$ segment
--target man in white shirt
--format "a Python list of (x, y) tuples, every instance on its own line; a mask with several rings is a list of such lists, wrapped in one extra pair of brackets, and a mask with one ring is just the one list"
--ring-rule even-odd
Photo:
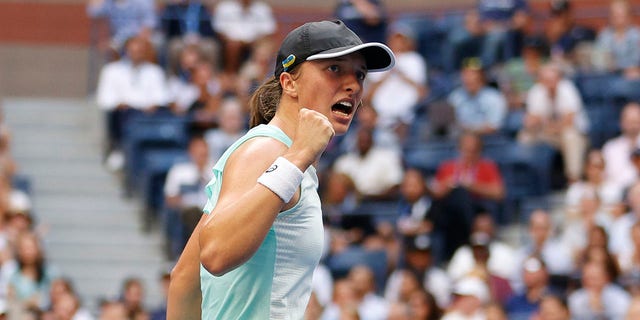
[(101, 71), (98, 83), (96, 98), (98, 106), (106, 113), (108, 134), (111, 152), (120, 149), (125, 125), (128, 119), (135, 114), (143, 112), (149, 113), (153, 112), (159, 107), (167, 105), (169, 101), (166, 78), (162, 68), (147, 60), (151, 44), (142, 38), (132, 38), (127, 41), (126, 48), (126, 56), (117, 61), (106, 64)]
[(549, 63), (540, 69), (538, 82), (529, 90), (526, 103), (527, 107), (523, 128), (519, 134), (518, 140), (523, 143), (530, 143), (543, 142), (551, 144), (560, 150), (565, 164), (564, 171), (565, 175), (570, 182), (579, 180), (582, 174), (583, 166), (583, 160), (586, 150), (588, 141), (585, 135), (588, 129), (588, 122), (583, 110), (583, 104), (578, 90), (572, 82), (564, 77), (559, 66)]
[(370, 100), (370, 104), (374, 107), (379, 116), (378, 124), (382, 129), (395, 130), (399, 126), (409, 126), (414, 118), (415, 108), (419, 101), (425, 97), (427, 90), (427, 66), (424, 59), (415, 49), (416, 34), (411, 27), (403, 24), (396, 23), (391, 28), (388, 43), (396, 58), (396, 64), (393, 69), (377, 74), (371, 74), (366, 77), (371, 84), (365, 97), (365, 101)]
[(228, 0), (219, 2), (214, 11), (213, 28), (223, 41), (224, 53), (224, 71), (230, 73), (237, 72), (242, 62), (241, 57), (246, 50), (250, 50), (254, 43), (262, 38), (272, 35), (276, 29), (276, 22), (270, 6), (266, 3), (261, 1), (245, 0)]
[(614, 184), (621, 189), (625, 189), (634, 183), (638, 177), (638, 173), (631, 160), (631, 155), (640, 145), (640, 103), (632, 102), (624, 106), (621, 112), (620, 121), (621, 135), (606, 142), (603, 147), (602, 151), (606, 166), (605, 165), (606, 180)]
[(403, 178), (403, 170), (401, 156), (395, 150), (376, 146), (374, 144), (372, 131), (363, 127), (358, 132), (357, 150), (344, 154), (337, 159), (333, 166), (334, 171), (338, 173), (343, 173), (350, 177), (354, 184), (358, 194), (365, 198), (378, 199), (384, 199), (395, 196), (399, 186)]
[(170, 239), (173, 253), (180, 254), (182, 247), (186, 242), (202, 214), (202, 209), (206, 203), (207, 199), (207, 194), (203, 191), (206, 185), (213, 175), (211, 168), (213, 164), (209, 159), (209, 152), (207, 143), (202, 137), (196, 136), (189, 141), (188, 152), (190, 161), (174, 164), (167, 174), (164, 187), (165, 203), (166, 207), (179, 215), (181, 221), (184, 226), (184, 238), (180, 239)]

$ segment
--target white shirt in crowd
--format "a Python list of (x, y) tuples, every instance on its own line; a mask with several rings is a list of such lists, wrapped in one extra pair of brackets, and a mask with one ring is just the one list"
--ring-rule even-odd
[[(205, 170), (201, 173), (193, 162), (176, 163), (168, 172), (164, 187), (164, 193), (166, 197), (169, 197), (183, 195), (182, 203), (186, 206), (204, 207), (208, 198), (204, 191), (204, 185), (212, 178), (213, 174), (212, 170)], [(194, 192), (187, 192), (185, 195), (183, 188), (190, 186), (198, 186), (202, 186), (199, 188), (195, 188)]]
[(527, 95), (527, 113), (545, 118), (551, 118), (555, 112), (557, 116), (562, 116), (575, 112), (574, 121), (575, 128), (584, 133), (588, 131), (588, 120), (583, 110), (583, 104), (578, 90), (572, 82), (566, 79), (562, 79), (557, 85), (556, 95), (554, 100), (549, 96), (547, 88), (540, 83), (536, 83), (529, 91)]
[[(519, 271), (519, 266), (515, 258), (515, 251), (508, 245), (499, 241), (493, 240), (489, 245), (489, 250), (490, 254), (488, 264), (488, 270), (493, 274), (506, 279), (514, 279)], [(468, 244), (457, 249), (451, 259), (448, 266), (447, 271), (450, 277), (454, 282), (468, 275), (473, 269), (475, 265), (472, 249)]]
[(106, 64), (101, 72), (98, 84), (96, 101), (102, 110), (110, 110), (114, 109), (121, 104), (127, 105), (133, 108), (143, 110), (156, 106), (166, 106), (169, 101), (167, 83), (165, 74), (159, 66), (151, 63), (145, 63), (135, 66), (127, 60), (120, 60)]
[(232, 40), (241, 41), (250, 43), (260, 38), (274, 33), (276, 29), (276, 23), (271, 8), (267, 3), (259, 1), (253, 1), (245, 11), (239, 1), (222, 1), (216, 7), (213, 22), (213, 29), (217, 32)]
[(337, 159), (334, 165), (334, 170), (339, 173), (343, 173), (349, 176), (353, 181), (357, 190), (364, 195), (379, 195), (401, 182), (403, 177), (403, 169), (400, 155), (396, 151), (373, 146), (364, 157), (360, 157), (358, 153), (352, 152), (343, 155)]
[(624, 189), (632, 185), (638, 178), (638, 173), (631, 161), (631, 155), (634, 150), (639, 147), (638, 141), (632, 141), (628, 138), (624, 136), (619, 136), (606, 142), (602, 148), (602, 152), (606, 166), (605, 169), (606, 179), (620, 188)]
[(382, 127), (388, 127), (399, 121), (403, 123), (410, 123), (413, 121), (416, 105), (419, 101), (420, 95), (419, 91), (414, 87), (408, 84), (398, 73), (401, 73), (416, 83), (426, 86), (427, 78), (427, 66), (422, 56), (416, 52), (405, 52), (396, 55), (396, 64), (392, 70), (374, 74), (367, 75), (367, 80), (373, 82), (377, 82), (386, 77), (375, 92), (372, 98), (372, 105), (378, 113), (379, 125)]

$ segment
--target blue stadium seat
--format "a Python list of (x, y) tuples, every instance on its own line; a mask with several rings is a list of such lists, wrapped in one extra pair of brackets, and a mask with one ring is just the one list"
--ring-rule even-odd
[(352, 215), (367, 215), (373, 218), (374, 223), (385, 221), (396, 222), (399, 212), (399, 202), (396, 200), (389, 200), (385, 201), (377, 200), (365, 200), (358, 204), (349, 214)]
[(435, 174), (439, 165), (444, 161), (454, 158), (457, 154), (455, 141), (449, 140), (437, 140), (405, 147), (403, 153), (403, 157), (407, 166), (420, 169), (426, 175), (430, 176)]
[(591, 148), (601, 148), (606, 141), (616, 136), (620, 133), (619, 116), (620, 118), (619, 109), (610, 104), (594, 104), (585, 106), (585, 111), (590, 123), (590, 126), (588, 134)]
[(330, 270), (334, 278), (341, 278), (346, 276), (353, 267), (360, 265), (367, 265), (373, 271), (378, 292), (383, 292), (387, 274), (388, 257), (384, 250), (367, 250), (360, 246), (352, 245), (344, 251), (329, 257), (327, 261), (327, 266)]
[(151, 213), (153, 216), (157, 216), (157, 211), (164, 206), (164, 194), (163, 189), (167, 174), (171, 167), (176, 163), (190, 161), (187, 152), (182, 148), (175, 148), (173, 149), (149, 150), (142, 157), (142, 167), (140, 175), (140, 181), (142, 196), (147, 212)]
[(611, 103), (613, 98), (612, 93), (613, 87), (619, 76), (611, 73), (582, 73), (574, 76), (574, 82), (582, 97), (584, 103), (588, 105), (593, 104)]
[(144, 115), (132, 119), (127, 124), (125, 129), (124, 148), (125, 160), (126, 186), (128, 193), (132, 193), (139, 190), (140, 186), (137, 178), (140, 174), (143, 167), (143, 161), (145, 153), (154, 150), (161, 150), (181, 148), (186, 148), (188, 141), (187, 121), (181, 117), (164, 115), (158, 116), (152, 116)]

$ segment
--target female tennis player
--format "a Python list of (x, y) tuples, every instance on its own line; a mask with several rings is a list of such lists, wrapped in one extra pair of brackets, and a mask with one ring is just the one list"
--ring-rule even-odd
[(388, 70), (394, 65), (394, 56), (388, 47), (379, 43), (364, 43), (340, 21), (323, 21), (304, 24), (288, 33), (279, 49), (273, 78), (259, 87), (251, 98), (251, 130), (230, 147), (213, 168), (214, 176), (206, 188), (209, 198), (200, 222), (194, 231), (171, 275), (167, 319), (302, 319), (311, 291), (312, 274), (321, 256), (324, 237), (316, 172), (313, 166), (335, 134), (340, 135), (346, 132), (362, 99), (363, 83), (367, 72)]

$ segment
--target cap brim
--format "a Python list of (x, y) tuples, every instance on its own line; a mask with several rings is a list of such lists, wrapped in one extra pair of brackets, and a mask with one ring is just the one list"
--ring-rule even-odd
[(335, 58), (350, 54), (356, 52), (361, 52), (366, 60), (367, 68), (369, 72), (376, 72), (390, 70), (395, 64), (395, 58), (393, 53), (389, 47), (381, 43), (372, 42), (358, 45), (338, 48), (331, 49), (320, 53), (309, 56), (306, 60), (308, 61)]

